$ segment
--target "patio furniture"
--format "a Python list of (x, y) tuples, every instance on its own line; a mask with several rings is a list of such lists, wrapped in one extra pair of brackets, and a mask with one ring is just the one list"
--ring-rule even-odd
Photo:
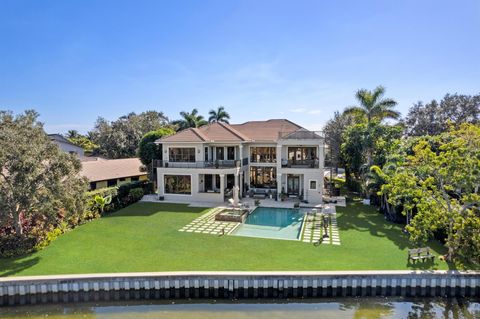
[(427, 247), (417, 248), (408, 250), (408, 261), (412, 260), (414, 262), (418, 260), (422, 260), (423, 261), (428, 259), (432, 259), (432, 261), (435, 257), (434, 255), (430, 253), (430, 249), (427, 245)]

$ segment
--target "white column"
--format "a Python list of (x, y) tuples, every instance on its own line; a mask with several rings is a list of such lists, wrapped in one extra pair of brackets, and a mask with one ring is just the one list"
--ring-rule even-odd
[(280, 168), (281, 168), (282, 156), (282, 145), (277, 145), (276, 150), (276, 155), (277, 169), (277, 173)]
[(164, 174), (158, 172), (158, 168), (157, 171), (157, 180), (158, 194), (159, 196), (163, 196), (164, 194)]
[(240, 189), (239, 190), (239, 196), (242, 197), (243, 197), (243, 184), (244, 186), (243, 177), (243, 171), (240, 171), (239, 178), (239, 185)]
[(281, 173), (277, 173), (277, 200), (280, 200), (280, 196), (282, 188), (282, 175)]
[(222, 200), (223, 202), (224, 198), (225, 194), (224, 195), (225, 183), (225, 174), (220, 174), (220, 192)]
[(280, 200), (280, 195), (282, 188), (282, 172), (281, 174), (282, 168), (282, 145), (277, 144), (276, 151), (276, 162), (277, 186), (277, 200)]
[(238, 158), (241, 162), (243, 165), (243, 144), (240, 144), (239, 147), (239, 151)]

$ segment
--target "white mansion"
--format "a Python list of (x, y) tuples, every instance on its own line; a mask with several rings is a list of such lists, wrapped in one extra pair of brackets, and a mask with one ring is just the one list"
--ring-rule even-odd
[(241, 124), (214, 123), (198, 128), (190, 128), (160, 139), (155, 142), (162, 145), (163, 159), (156, 161), (159, 197), (166, 200), (183, 202), (188, 201), (222, 202), (231, 197), (234, 186), (238, 187), (240, 196), (270, 197), (274, 198), (297, 197), (301, 200), (312, 203), (322, 202), (324, 159), (324, 138), (319, 134), (305, 129), (296, 124), (284, 119), (274, 119), (265, 121), (252, 121)]

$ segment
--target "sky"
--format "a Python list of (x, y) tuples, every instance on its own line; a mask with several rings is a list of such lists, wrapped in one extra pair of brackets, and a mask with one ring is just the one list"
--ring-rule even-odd
[(386, 96), (398, 100), (398, 108), (404, 116), (415, 102), (442, 98), (447, 93), (480, 94), (480, 1), (449, 1), (431, 0), (381, 1), (271, 0), (168, 1), (0, 0), (0, 110), (9, 110), (18, 113), (26, 109), (37, 109), (48, 133), (65, 132), (70, 129), (86, 132), (91, 129), (99, 115), (111, 121), (127, 113), (149, 110), (163, 111), (171, 120), (177, 119), (179, 111), (197, 108), (205, 116), (210, 110), (224, 105), (233, 123), (273, 118), (287, 118), (309, 129), (319, 130), (334, 112), (356, 104), (354, 94), (359, 88), (374, 89), (378, 84), (387, 87)]

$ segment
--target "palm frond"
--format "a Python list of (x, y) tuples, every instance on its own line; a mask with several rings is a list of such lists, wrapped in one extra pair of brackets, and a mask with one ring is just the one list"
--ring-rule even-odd
[(356, 106), (351, 106), (344, 109), (343, 114), (350, 115), (358, 116), (359, 115), (363, 116), (366, 115), (366, 112), (364, 108)]
[(375, 102), (379, 100), (379, 99), (384, 95), (386, 88), (380, 85), (375, 88), (371, 94), (372, 96), (372, 100)]

